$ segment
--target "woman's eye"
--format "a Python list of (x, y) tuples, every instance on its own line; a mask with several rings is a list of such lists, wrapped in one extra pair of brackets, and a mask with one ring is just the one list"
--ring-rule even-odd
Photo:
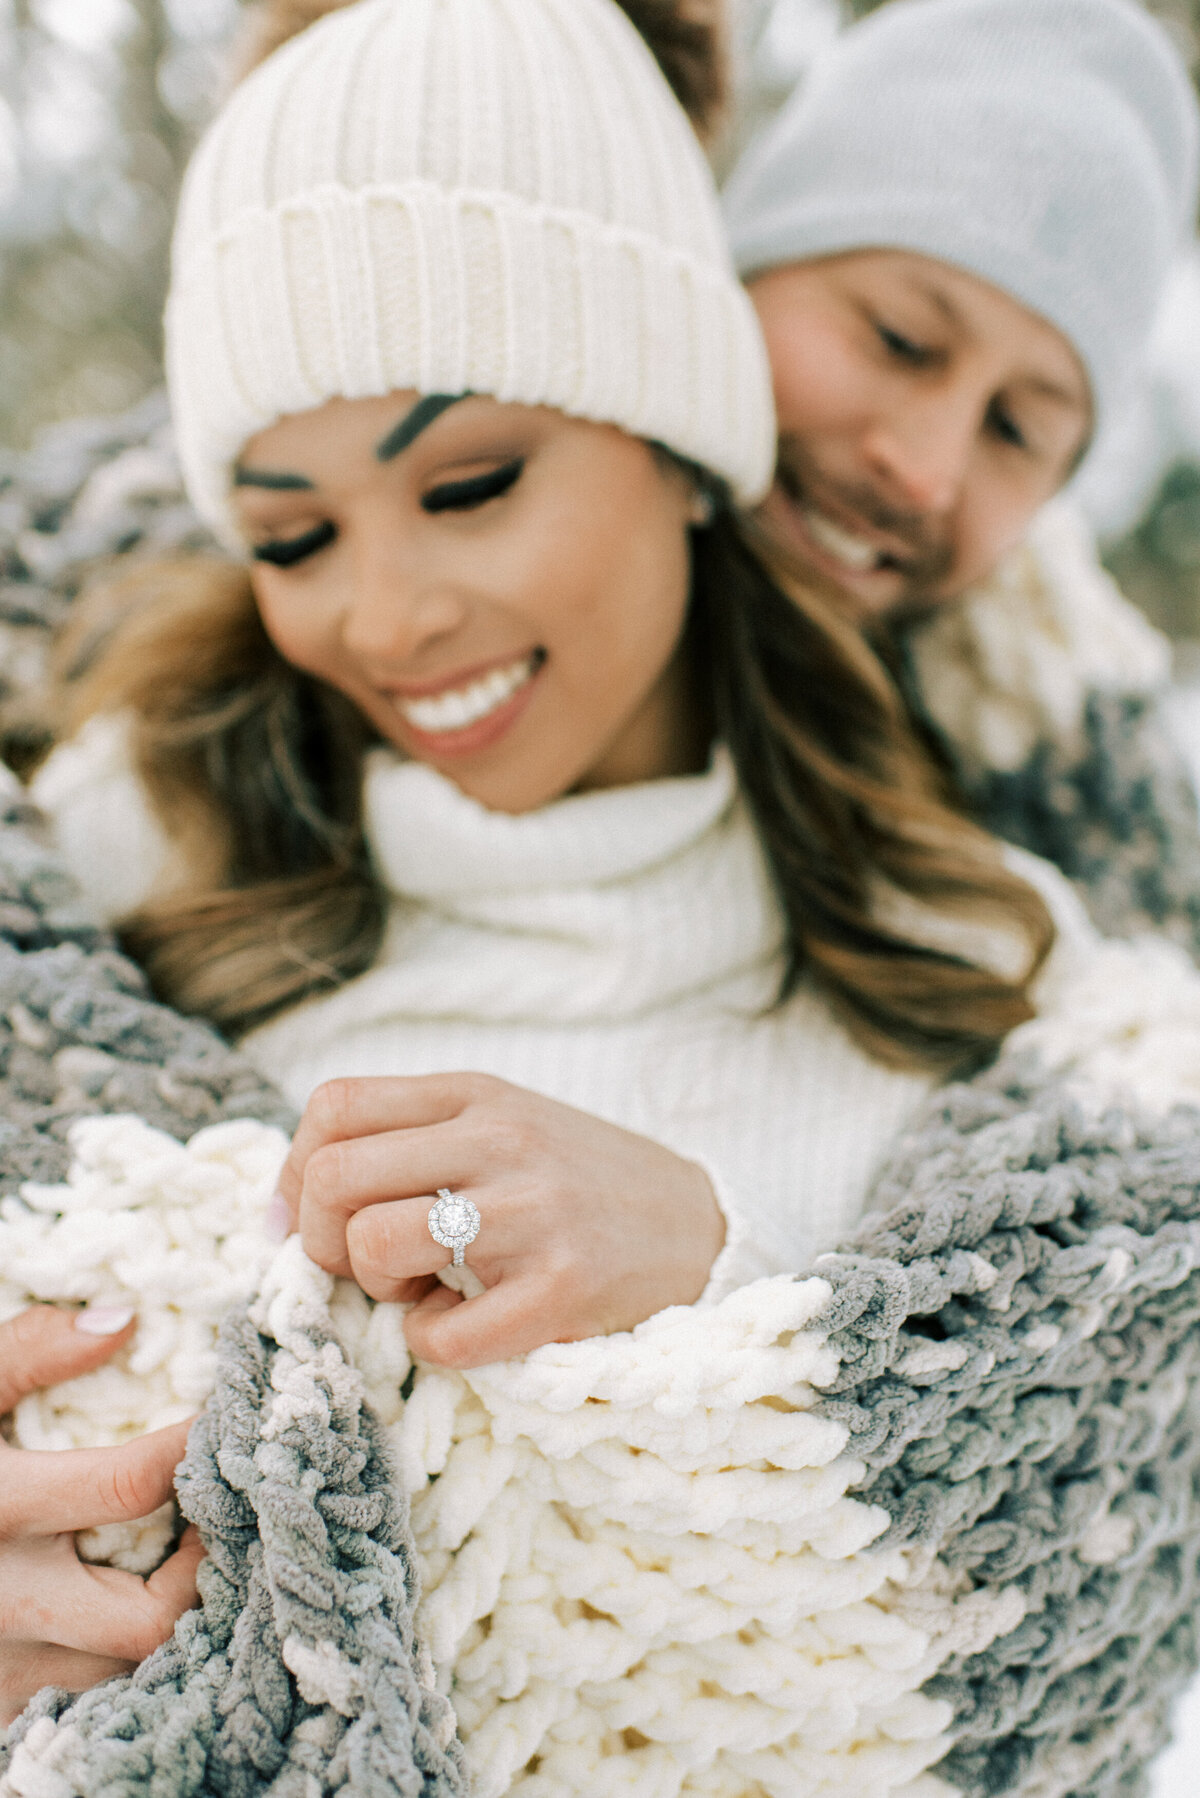
[(424, 510), (430, 514), (451, 510), (469, 510), (501, 496), (513, 487), (523, 471), (524, 463), (522, 459), (517, 459), (484, 474), (459, 481), (445, 483), (433, 488), (423, 496), (421, 503)]
[(989, 418), (994, 433), (1004, 442), (1021, 449), (1026, 449), (1030, 447), (1026, 436), (1007, 408), (995, 402), (990, 409)]
[(291, 568), (328, 546), (336, 536), (336, 527), (328, 520), (296, 538), (272, 540), (254, 545), (251, 552), (254, 559), (282, 569)]
[(919, 344), (881, 322), (876, 322), (875, 329), (881, 342), (889, 353), (897, 359), (915, 367), (923, 367), (930, 361), (932, 353), (927, 346)]

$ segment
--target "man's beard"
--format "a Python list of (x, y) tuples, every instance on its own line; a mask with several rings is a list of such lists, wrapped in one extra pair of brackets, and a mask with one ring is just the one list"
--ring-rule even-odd
[(954, 566), (955, 548), (942, 533), (935, 533), (920, 515), (898, 509), (886, 501), (868, 484), (849, 486), (825, 476), (796, 437), (785, 435), (780, 438), (776, 478), (788, 501), (801, 507), (809, 505), (820, 514), (823, 499), (867, 525), (900, 540), (906, 546), (902, 555), (888, 555), (880, 565), (897, 571), (905, 583), (902, 594), (886, 608), (888, 617), (920, 615), (938, 605), (946, 596), (938, 590)]

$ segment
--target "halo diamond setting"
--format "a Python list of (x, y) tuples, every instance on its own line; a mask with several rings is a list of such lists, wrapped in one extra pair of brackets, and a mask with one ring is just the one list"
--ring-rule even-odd
[(442, 1246), (453, 1250), (453, 1266), (463, 1265), (465, 1248), (477, 1237), (481, 1224), (480, 1212), (471, 1200), (446, 1188), (439, 1188), (437, 1199), (428, 1216), (428, 1228), (432, 1238)]

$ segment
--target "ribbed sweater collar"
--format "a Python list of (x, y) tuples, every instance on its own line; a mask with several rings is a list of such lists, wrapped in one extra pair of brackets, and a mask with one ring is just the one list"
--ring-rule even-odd
[(367, 836), (378, 872), (393, 895), (436, 902), (468, 900), (486, 895), (597, 886), (630, 879), (687, 851), (732, 812), (737, 796), (736, 777), (727, 751), (718, 747), (707, 773), (570, 796), (534, 811), (516, 816), (490, 811), (426, 765), (400, 760), (392, 751), (376, 750), (369, 758), (364, 792)]
[(782, 923), (768, 871), (727, 753), (720, 749), (705, 774), (570, 797), (520, 817), (489, 812), (431, 770), (380, 753), (369, 764), (365, 794), (367, 834), (379, 874), (398, 902), (375, 972), (387, 985), (387, 1005), (409, 1017), (448, 1017), (561, 1024), (629, 1018), (706, 994), (739, 1007), (768, 1004), (778, 984)]

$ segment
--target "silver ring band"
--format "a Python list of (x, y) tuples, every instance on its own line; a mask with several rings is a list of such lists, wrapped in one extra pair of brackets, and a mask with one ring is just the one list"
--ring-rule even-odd
[(463, 1266), (465, 1248), (477, 1237), (481, 1224), (481, 1215), (471, 1199), (441, 1187), (427, 1220), (429, 1232), (439, 1245), (453, 1250), (453, 1266)]

